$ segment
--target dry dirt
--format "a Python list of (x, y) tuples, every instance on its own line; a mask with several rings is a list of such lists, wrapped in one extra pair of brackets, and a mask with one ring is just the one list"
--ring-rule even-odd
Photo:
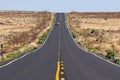
[(38, 38), (46, 31), (49, 29), (50, 29), (54, 16), (54, 14), (49, 12), (36, 12), (20, 11), (0, 11), (0, 44), (3, 44), (4, 46), (5, 53), (8, 53), (19, 49), (27, 45), (32, 44), (30, 45), (35, 45), (35, 43), (32, 43)]
[(85, 12), (79, 13), (81, 12), (71, 12), (73, 13), (68, 13), (67, 16), (67, 22), (71, 31), (75, 34), (77, 42), (79, 42), (82, 46), (83, 47), (87, 50), (91, 52), (98, 53), (105, 55), (107, 54), (107, 51), (113, 51), (117, 53), (116, 58), (120, 58), (120, 12), (107, 12), (109, 13), (101, 12), (92, 12), (94, 13)]

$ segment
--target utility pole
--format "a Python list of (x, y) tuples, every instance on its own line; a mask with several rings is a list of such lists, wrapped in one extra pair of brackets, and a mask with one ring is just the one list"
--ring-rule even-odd
[(2, 63), (4, 60), (3, 54), (4, 54), (3, 48), (3, 44), (0, 44), (0, 53)]

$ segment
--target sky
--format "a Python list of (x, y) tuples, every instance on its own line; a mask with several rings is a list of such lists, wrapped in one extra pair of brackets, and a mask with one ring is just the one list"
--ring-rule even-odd
[(120, 0), (0, 0), (0, 10), (18, 10), (33, 11), (44, 11), (59, 12), (69, 12), (73, 11), (86, 12), (105, 12), (120, 11)]

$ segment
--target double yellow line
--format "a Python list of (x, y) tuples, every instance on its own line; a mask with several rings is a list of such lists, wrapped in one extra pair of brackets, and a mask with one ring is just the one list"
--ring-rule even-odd
[[(58, 61), (57, 61), (57, 70), (56, 70), (56, 75), (55, 75), (55, 78), (56, 80), (60, 80), (61, 79), (61, 80), (65, 80), (65, 78), (60, 78), (60, 74), (64, 74), (64, 72), (61, 72), (61, 67), (63, 69), (65, 68), (63, 67), (63, 63), (61, 62), (61, 55), (60, 55), (61, 53), (60, 53), (60, 46), (62, 46), (60, 45), (60, 27), (59, 27), (59, 39), (58, 39), (59, 41), (58, 41), (58, 44), (59, 46), (58, 47), (59, 47), (59, 49), (58, 49)], [(62, 18), (60, 13), (60, 22)], [(62, 67), (61, 66), (62, 66)]]
[[(59, 29), (59, 33), (58, 46), (59, 46), (58, 53), (58, 57), (57, 66), (56, 75), (55, 79), (56, 77), (56, 80), (60, 80), (60, 26)], [(60, 15), (60, 22), (61, 20), (61, 13)]]
[(60, 26), (59, 29), (59, 34), (58, 45), (59, 49), (58, 47), (58, 56), (57, 67), (56, 76), (56, 80), (59, 80), (60, 78), (60, 61), (61, 63), (60, 58)]
[[(65, 78), (60, 78), (60, 75), (64, 75), (64, 71), (63, 70), (64, 70), (64, 65), (63, 65), (63, 62), (61, 61), (61, 58), (60, 58), (60, 51), (58, 51), (57, 71), (56, 71), (56, 80), (65, 80)], [(62, 70), (62, 71), (61, 71)]]
[(60, 51), (58, 51), (58, 56), (57, 67), (56, 76), (56, 80), (59, 80), (60, 78), (60, 65), (61, 67), (60, 63), (61, 65), (60, 56)]

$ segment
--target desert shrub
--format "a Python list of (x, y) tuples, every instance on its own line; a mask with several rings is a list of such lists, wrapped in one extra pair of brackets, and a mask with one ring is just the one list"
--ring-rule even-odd
[(104, 42), (108, 39), (106, 38), (102, 35), (101, 35), (97, 37), (96, 41), (99, 42)]
[(91, 34), (98, 32), (94, 29), (92, 29), (90, 33), (93, 33)]
[(101, 50), (100, 46), (95, 47), (96, 50), (100, 51)]
[(76, 35), (73, 31), (72, 34), (73, 38), (76, 38)]
[[(99, 30), (97, 29), (93, 29), (89, 32), (92, 34), (94, 33), (95, 34), (99, 34)], [(90, 29), (89, 28), (89, 30), (90, 30)]]
[(30, 47), (25, 50), (25, 52), (29, 52), (37, 48), (33, 46)]
[(88, 51), (94, 53), (96, 53), (100, 50), (96, 50), (98, 49), (92, 47), (92, 46), (87, 45), (86, 47)]
[(39, 39), (37, 43), (39, 44), (43, 44), (43, 43), (46, 39), (49, 32), (49, 29), (47, 32), (42, 35)]
[(115, 57), (115, 52), (113, 51), (108, 51), (106, 57), (106, 58), (110, 59), (114, 59)]
[(115, 59), (114, 63), (119, 64), (120, 64), (120, 59)]
[(89, 51), (93, 53), (97, 53), (99, 51), (97, 49), (93, 48), (89, 48)]
[(96, 49), (94, 48), (89, 48), (89, 50), (88, 48), (89, 52), (95, 53), (96, 51)]
[(9, 53), (6, 57), (10, 59), (15, 58), (21, 55), (21, 52), (20, 51), (17, 51)]
[(104, 20), (108, 20), (108, 18), (106, 17), (104, 17)]
[(91, 29), (91, 31), (89, 31), (89, 35), (91, 35), (98, 36), (100, 33), (101, 32), (97, 29)]
[(76, 42), (81, 46), (82, 45), (81, 42)]

